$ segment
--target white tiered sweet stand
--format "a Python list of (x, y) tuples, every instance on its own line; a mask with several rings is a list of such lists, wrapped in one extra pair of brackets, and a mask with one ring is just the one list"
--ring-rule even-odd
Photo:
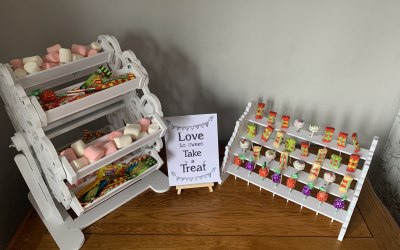
[[(263, 189), (267, 190), (288, 200), (310, 209), (314, 211), (318, 214), (322, 214), (342, 224), (338, 239), (342, 241), (346, 232), (347, 228), (360, 194), (361, 189), (365, 180), (374, 152), (378, 142), (378, 137), (374, 137), (369, 149), (362, 149), (357, 153), (364, 162), (362, 168), (358, 168), (354, 173), (350, 173), (356, 182), (354, 190), (348, 188), (346, 200), (349, 202), (348, 210), (338, 210), (333, 205), (326, 203), (320, 204), (316, 198), (312, 197), (305, 199), (303, 194), (296, 190), (291, 191), (284, 183), (277, 186), (268, 178), (262, 178), (258, 173), (252, 172), (250, 175), (248, 170), (233, 164), (233, 158), (243, 153), (240, 147), (240, 140), (247, 137), (246, 129), (249, 122), (253, 123), (262, 128), (251, 141), (267, 149), (273, 149), (280, 153), (286, 149), (284, 143), (277, 149), (273, 147), (274, 137), (272, 133), (270, 139), (265, 143), (261, 138), (264, 128), (268, 125), (267, 118), (259, 119), (255, 119), (257, 104), (251, 101), (243, 114), (237, 122), (232, 136), (226, 147), (222, 167), (222, 174), (226, 180), (228, 174), (230, 174), (240, 178)], [(354, 152), (354, 145), (348, 145), (344, 148), (341, 148), (336, 145), (336, 140), (333, 140), (329, 143), (322, 142), (322, 136), (318, 135), (311, 137), (307, 130), (301, 130), (297, 132), (295, 127), (291, 126), (287, 129), (283, 130), (280, 122), (276, 122), (274, 126), (276, 130), (282, 129), (287, 136), (296, 138), (300, 140), (307, 141), (315, 145), (334, 150), (349, 155)], [(322, 165), (322, 168), (333, 172), (337, 175), (342, 176), (346, 175), (346, 165), (342, 164), (338, 169), (334, 169), (330, 168), (330, 161), (326, 158)], [(289, 155), (295, 159), (299, 159), (311, 164), (315, 161), (317, 155), (311, 154), (305, 158), (301, 156), (301, 151), (297, 149)], [(332, 195), (340, 198), (346, 194), (339, 191), (337, 184), (331, 183), (327, 192)], [(308, 177), (308, 173), (300, 171), (297, 181), (306, 184), (309, 182)], [(289, 165), (282, 175), (289, 177), (297, 171)], [(321, 178), (317, 178), (314, 183), (314, 188), (321, 188), (326, 182)], [(260, 166), (268, 160), (263, 156), (255, 163)], [(270, 169), (278, 169), (279, 162), (273, 161), (270, 165)], [(245, 153), (246, 160), (250, 160), (252, 152), (248, 151)]]
[[(79, 249), (84, 242), (83, 229), (151, 187), (156, 192), (166, 192), (169, 188), (168, 179), (159, 169), (163, 163), (157, 153), (163, 146), (161, 138), (167, 129), (161, 117), (163, 116), (159, 99), (148, 90), (148, 74), (132, 51), (121, 51), (118, 41), (113, 36), (101, 35), (97, 38), (103, 49), (99, 54), (29, 75), (17, 80), (9, 64), (0, 64), (0, 80), (1, 94), (8, 114), (16, 131), (12, 138), (13, 146), (22, 153), (15, 156), (15, 161), (30, 190), (28, 197), (59, 247), (63, 249)], [(51, 139), (105, 116), (111, 129), (122, 129), (126, 123), (133, 123), (144, 117), (150, 118), (152, 122), (161, 125), (159, 130), (79, 170), (74, 170), (65, 158), (59, 156)], [(72, 190), (68, 190), (67, 183), (75, 184), (77, 180), (122, 157), (137, 157), (144, 154), (149, 154), (157, 160), (157, 164), (136, 178), (128, 181), (86, 206), (82, 206)], [(95, 71), (97, 67), (107, 63), (116, 72), (123, 74), (132, 71), (137, 78), (48, 111), (43, 110), (35, 97), (29, 95), (34, 89), (65, 88), (58, 91), (66, 91), (82, 84), (81, 79)], [(74, 220), (66, 210), (72, 209), (77, 216)], [(104, 136), (90, 143), (107, 140)]]

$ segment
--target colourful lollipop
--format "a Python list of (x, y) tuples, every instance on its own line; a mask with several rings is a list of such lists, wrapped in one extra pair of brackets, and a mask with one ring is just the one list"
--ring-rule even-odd
[(321, 204), (327, 201), (326, 200), (328, 199), (328, 194), (323, 186), (322, 188), (321, 186), (320, 190), (317, 195), (317, 200), (320, 201), (319, 206), (323, 205)]
[(336, 198), (334, 201), (333, 206), (337, 209), (336, 212), (337, 213), (340, 209), (344, 209), (345, 205), (346, 196), (341, 197), (343, 198)]
[(289, 193), (291, 193), (296, 184), (298, 178), (298, 174), (297, 173), (292, 175), (291, 174), (290, 178), (287, 179), (286, 185), (289, 189), (290, 187)]
[(250, 175), (255, 168), (255, 163), (253, 161), (254, 157), (253, 159), (253, 156), (251, 156), (250, 161), (248, 161), (245, 165), (245, 167), (248, 171), (249, 169), (248, 175)]
[(305, 200), (307, 197), (311, 195), (311, 192), (314, 186), (313, 183), (308, 183), (310, 184), (305, 185), (302, 190), (302, 193), (305, 195), (303, 199)]
[(264, 162), (262, 166), (259, 170), (259, 175), (264, 178), (261, 179), (264, 180), (267, 176), (269, 172), (269, 170), (266, 166), (266, 162)]
[(240, 166), (242, 162), (241, 158), (239, 156), (235, 156), (233, 162), (235, 165)]
[(271, 180), (275, 183), (275, 187), (277, 187), (281, 180), (280, 170), (278, 169), (274, 169), (274, 171), (273, 169), (274, 173), (271, 178), (273, 179)]

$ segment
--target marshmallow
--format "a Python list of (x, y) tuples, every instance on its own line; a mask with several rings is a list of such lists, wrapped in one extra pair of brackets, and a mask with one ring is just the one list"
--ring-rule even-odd
[(11, 66), (12, 64), (13, 70), (19, 69), (17, 68), (23, 68), (23, 66), (24, 64), (22, 59), (12, 59), (10, 62)]
[(124, 131), (124, 135), (128, 135), (132, 136), (133, 140), (134, 138), (135, 140), (141, 131), (141, 127), (140, 124), (127, 124), (125, 127)]
[(43, 62), (42, 58), (40, 56), (36, 55), (36, 56), (27, 57), (23, 58), (23, 63), (25, 64), (30, 62), (34, 62), (39, 66), (41, 66)]
[(87, 53), (88, 58), (90, 56), (92, 56), (98, 54), (98, 52), (96, 50), (92, 49), (93, 50), (89, 50)]
[(54, 67), (58, 66), (60, 64), (56, 63), (46, 62), (42, 64), (41, 68), (44, 70)]
[(77, 44), (72, 44), (71, 48), (71, 52), (77, 54), (81, 54), (79, 55), (86, 56), (88, 52), (88, 51), (86, 47), (86, 46), (81, 45)]
[(82, 55), (73, 53), (72, 56), (72, 61), (74, 61), (84, 58)]
[(60, 44), (55, 44), (55, 45), (48, 47), (46, 50), (48, 53), (59, 52), (59, 49), (62, 48)]
[(15, 76), (18, 78), (22, 78), (26, 76), (27, 74), (27, 72), (22, 68), (17, 68), (14, 72)]
[(54, 53), (50, 53), (44, 56), (43, 59), (45, 62), (49, 62), (56, 63), (60, 62), (59, 56), (58, 52), (52, 52)]
[(138, 140), (147, 136), (149, 134), (146, 132), (140, 132), (136, 139)]
[(104, 151), (102, 148), (91, 145), (91, 146), (86, 147), (86, 148), (84, 151), (84, 156), (88, 159), (90, 163), (92, 163), (100, 159), (104, 156)]
[(123, 133), (119, 131), (114, 131), (110, 133), (109, 133), (107, 137), (109, 141), (114, 141), (114, 139), (123, 135)]
[(59, 59), (61, 63), (67, 63), (72, 61), (72, 59), (71, 50), (69, 49), (64, 48), (60, 48), (59, 51)]
[(66, 149), (60, 153), (60, 156), (64, 156), (67, 160), (69, 162), (70, 162), (77, 159), (78, 158), (72, 148), (68, 148)]
[(79, 140), (77, 141), (72, 144), (71, 143), (71, 147), (77, 156), (80, 157), (84, 155), (84, 152), (86, 147), (85, 143), (81, 140)]
[(104, 142), (98, 142), (93, 144), (90, 146), (94, 146), (97, 147), (102, 148), (104, 144)]
[(158, 124), (151, 124), (148, 128), (148, 133), (151, 134), (157, 131), (160, 127)]
[(132, 139), (130, 135), (122, 135), (122, 136), (115, 138), (114, 137), (114, 141), (115, 143), (117, 148), (119, 149), (127, 146), (131, 143), (132, 143)]
[(70, 165), (76, 170), (77, 170), (86, 166), (89, 165), (89, 162), (87, 158), (86, 157), (82, 157), (80, 158), (79, 158), (70, 162)]
[(116, 150), (117, 152), (117, 149), (112, 141), (108, 141), (110, 142), (105, 143), (103, 146), (105, 156), (106, 156), (115, 152)]
[(90, 46), (87, 46), (94, 50), (99, 51), (102, 49), (101, 44), (99, 42), (95, 41), (91, 43)]
[(146, 132), (147, 131), (150, 124), (151, 124), (151, 120), (147, 118), (144, 118), (140, 119), (139, 123), (141, 126), (141, 130), (142, 132)]
[(36, 62), (29, 62), (24, 65), (24, 69), (27, 73), (31, 74), (37, 72), (39, 72), (41, 70), (39, 66)]

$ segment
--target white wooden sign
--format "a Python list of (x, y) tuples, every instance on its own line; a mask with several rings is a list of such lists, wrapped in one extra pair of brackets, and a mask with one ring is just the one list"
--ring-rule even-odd
[(178, 116), (164, 118), (168, 127), (165, 137), (167, 153), (167, 161), (170, 186), (175, 186), (193, 184), (216, 182), (220, 182), (219, 159), (217, 121), (217, 114), (204, 114), (202, 115)]

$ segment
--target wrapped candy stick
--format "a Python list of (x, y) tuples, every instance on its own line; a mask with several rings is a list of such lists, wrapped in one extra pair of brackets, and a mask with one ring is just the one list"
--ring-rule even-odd
[(356, 153), (360, 151), (360, 149), (361, 149), (359, 144), (358, 139), (357, 133), (353, 133), (352, 135), (352, 139), (355, 150), (354, 152), (356, 152)]
[(345, 148), (347, 144), (347, 142), (348, 134), (344, 132), (340, 132), (338, 136), (337, 145), (338, 147)]
[(280, 170), (283, 171), (287, 168), (287, 165), (289, 156), (289, 152), (281, 152), (280, 156), (279, 165)]
[(273, 111), (270, 111), (269, 113), (268, 120), (268, 124), (272, 125), (275, 124), (277, 113)]
[(247, 137), (250, 139), (254, 138), (256, 135), (256, 125), (252, 123), (249, 123), (247, 126)]
[(323, 135), (322, 141), (325, 142), (331, 142), (332, 139), (334, 134), (335, 128), (331, 127), (326, 127), (325, 130), (324, 137)]
[(342, 158), (341, 156), (334, 154), (331, 155), (330, 166), (331, 168), (338, 169), (340, 167)]
[(285, 150), (289, 152), (293, 152), (295, 150), (296, 140), (292, 138), (287, 138), (285, 142)]
[(339, 191), (344, 193), (347, 192), (350, 186), (353, 179), (353, 177), (349, 175), (344, 175), (344, 176), (339, 186)]
[(309, 151), (308, 153), (309, 143), (307, 142), (303, 142), (299, 145), (301, 145), (301, 156), (306, 157), (308, 157)]
[(289, 125), (290, 116), (284, 115), (282, 117), (281, 127), (282, 129), (286, 129), (290, 126)]
[(266, 142), (267, 142), (274, 129), (273, 127), (269, 126), (267, 127), (266, 127), (261, 137), (262, 140)]
[(265, 103), (258, 103), (257, 107), (256, 116), (255, 114), (255, 119), (262, 119), (264, 114)]
[(347, 172), (355, 172), (356, 168), (357, 168), (360, 157), (360, 156), (356, 154), (352, 154), (349, 159), (349, 161), (348, 165), (346, 169)]
[(259, 146), (255, 146), (254, 144), (253, 149), (253, 156), (255, 161), (259, 161), (258, 160), (260, 157), (261, 148), (263, 147)]
[(328, 151), (327, 149), (319, 149), (318, 152), (317, 156), (315, 161), (318, 161), (323, 162), (325, 159), (326, 155)]
[(282, 131), (277, 131), (274, 143), (273, 142), (273, 146), (276, 148), (279, 148), (281, 143), (282, 143), (283, 137), (284, 135)]
[(309, 174), (308, 179), (314, 181), (318, 177), (321, 167), (321, 163), (317, 161), (316, 160), (313, 164)]

